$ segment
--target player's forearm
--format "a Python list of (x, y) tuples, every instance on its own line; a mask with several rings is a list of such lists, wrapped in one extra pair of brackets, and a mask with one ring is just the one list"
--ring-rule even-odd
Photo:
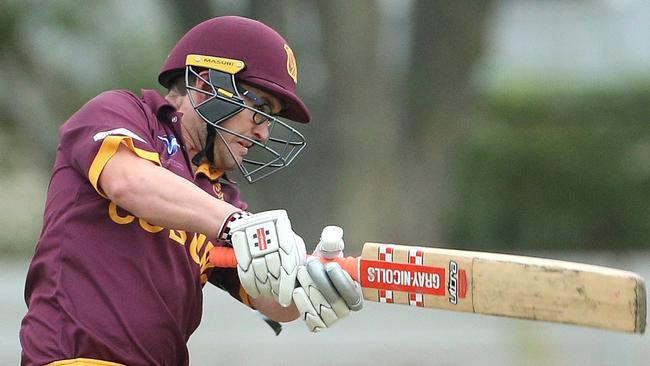
[(106, 165), (99, 180), (100, 187), (106, 196), (121, 207), (152, 224), (164, 227), (203, 233), (211, 237), (216, 237), (221, 224), (228, 215), (239, 209), (234, 206), (213, 197), (185, 179), (149, 162), (139, 158), (125, 149), (121, 148)]
[(250, 298), (251, 305), (261, 313), (273, 320), (280, 322), (287, 322), (292, 321), (298, 318), (300, 314), (295, 304), (293, 303), (288, 307), (283, 307), (273, 299), (268, 297), (260, 297), (256, 298)]

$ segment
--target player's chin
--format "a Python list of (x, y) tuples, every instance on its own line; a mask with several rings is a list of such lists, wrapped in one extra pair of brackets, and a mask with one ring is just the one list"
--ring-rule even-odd
[(225, 165), (226, 165), (226, 169), (224, 170), (233, 170), (238, 168), (238, 166), (242, 164), (244, 159), (244, 155), (238, 155), (240, 154), (233, 153), (229, 158)]
[(246, 155), (245, 153), (243, 154), (235, 154), (233, 157), (237, 164), (241, 164), (243, 161)]

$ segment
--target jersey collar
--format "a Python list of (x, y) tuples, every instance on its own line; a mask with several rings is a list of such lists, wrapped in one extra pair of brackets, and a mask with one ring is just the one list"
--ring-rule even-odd
[(215, 181), (224, 176), (224, 171), (216, 169), (206, 162), (205, 162), (198, 166), (194, 174), (195, 178), (200, 174), (206, 176), (209, 180), (214, 181)]

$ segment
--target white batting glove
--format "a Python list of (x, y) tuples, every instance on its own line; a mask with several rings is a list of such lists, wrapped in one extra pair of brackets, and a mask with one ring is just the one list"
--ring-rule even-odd
[(344, 244), (343, 237), (343, 229), (337, 226), (327, 226), (322, 231), (320, 240), (315, 249), (313, 255), (331, 259), (339, 257), (343, 257)]
[[(300, 286), (293, 291), (293, 299), (302, 317), (310, 331), (317, 332), (329, 327), (348, 315), (352, 311), (359, 311), (363, 305), (363, 300), (360, 287), (337, 263), (332, 262), (324, 265), (316, 258), (312, 258), (306, 264), (299, 267), (297, 276)], [(333, 258), (342, 256), (344, 247), (342, 228), (330, 226), (324, 229), (321, 238), (314, 255), (328, 254)]]
[(231, 215), (222, 226), (220, 237), (232, 243), (238, 264), (237, 268), (240, 281), (247, 294), (254, 298), (261, 297), (272, 297), (284, 307), (291, 305), (293, 291), (299, 266), (304, 263), (306, 256), (305, 246), (301, 237), (294, 233), (285, 210), (274, 210), (253, 214), (242, 212)]

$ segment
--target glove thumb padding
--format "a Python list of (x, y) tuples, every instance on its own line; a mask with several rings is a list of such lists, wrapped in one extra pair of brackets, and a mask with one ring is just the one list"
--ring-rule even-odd
[(343, 257), (343, 251), (345, 247), (343, 239), (343, 228), (336, 226), (326, 226), (322, 231), (319, 243), (314, 251), (314, 255), (323, 257), (329, 259), (340, 257)]
[[(342, 298), (352, 311), (357, 311), (361, 309), (363, 305), (363, 299), (360, 286), (353, 280), (349, 274), (342, 269), (340, 265), (334, 262), (330, 262), (325, 267), (312, 265), (307, 264), (307, 269), (324, 296), (330, 301), (334, 301), (338, 298)], [(342, 258), (345, 245), (343, 239), (343, 229), (338, 226), (326, 226), (322, 231), (320, 240), (314, 252), (314, 256), (320, 256), (329, 259), (337, 258)]]

